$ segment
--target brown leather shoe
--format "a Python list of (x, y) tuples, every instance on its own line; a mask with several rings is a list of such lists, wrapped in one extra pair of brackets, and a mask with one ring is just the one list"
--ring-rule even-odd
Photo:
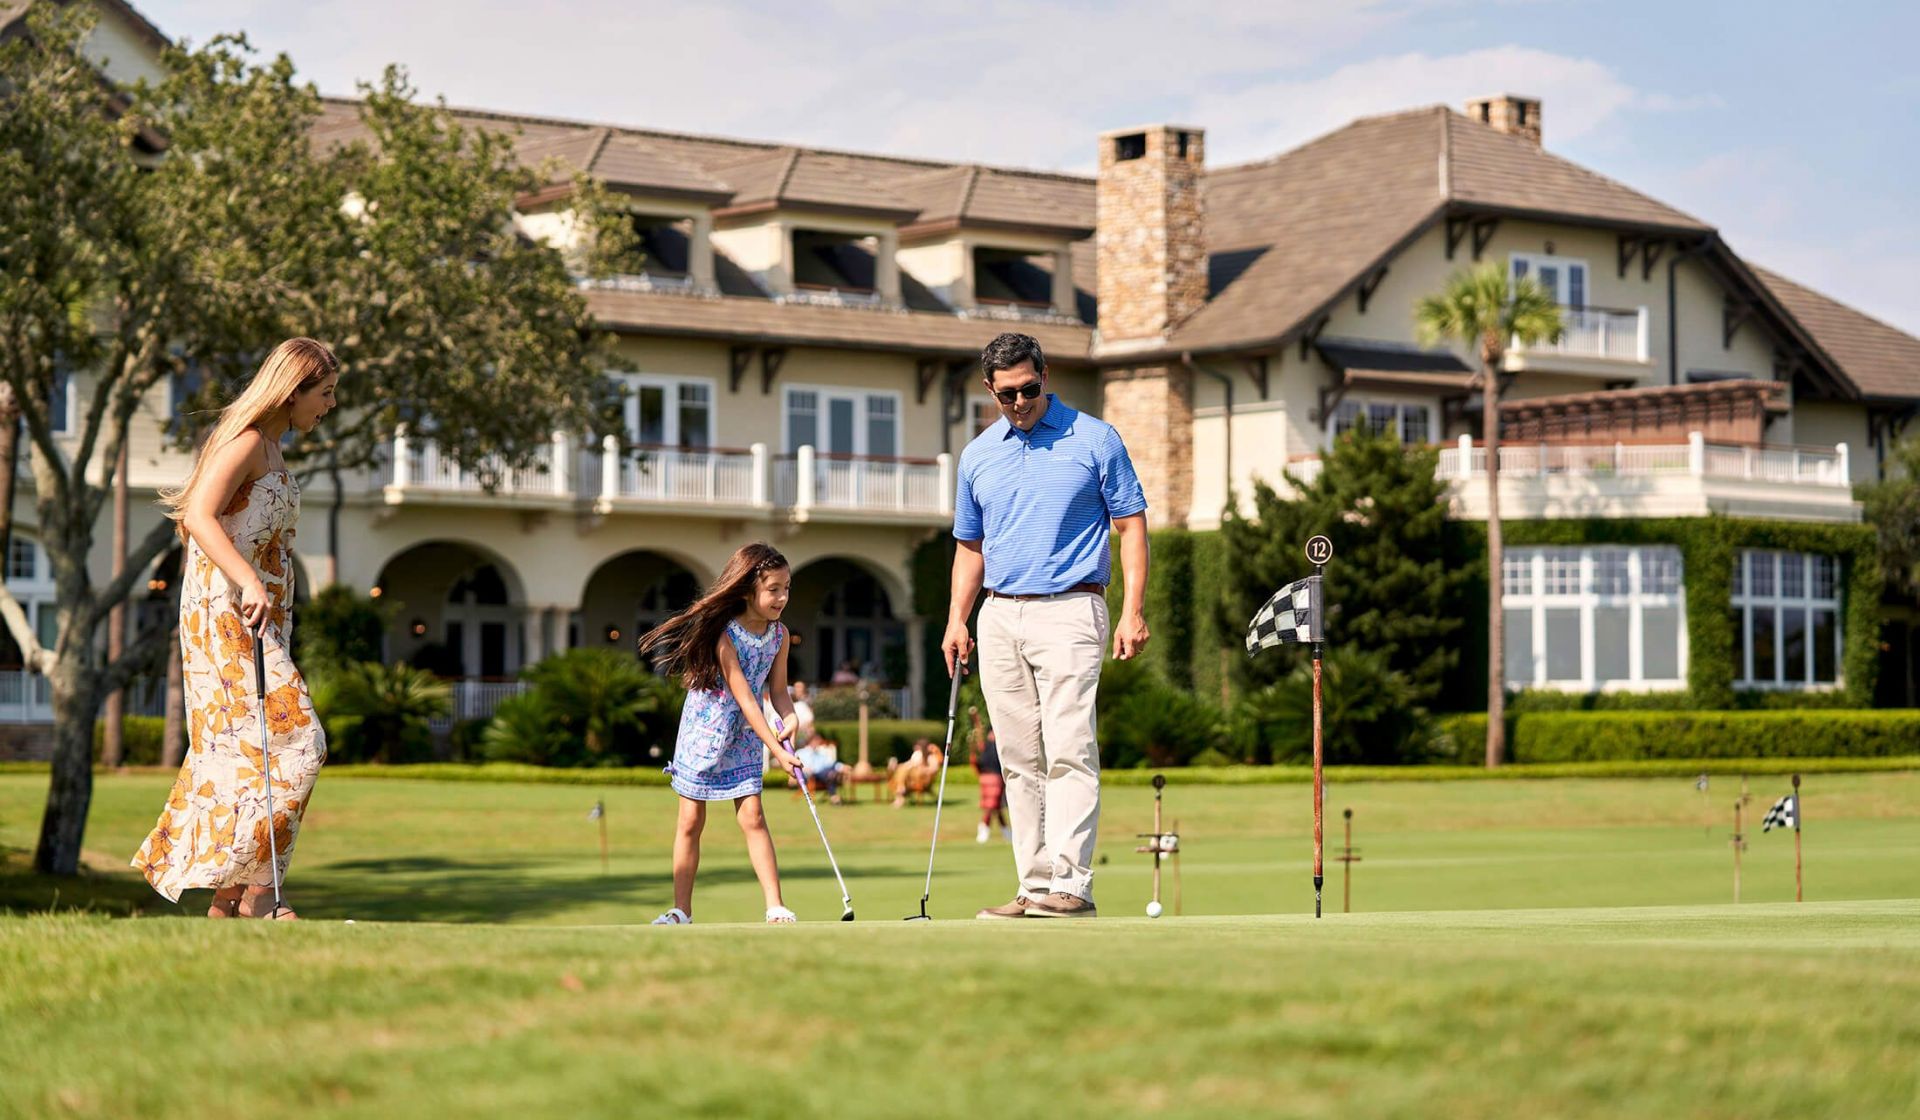
[(1053, 892), (1029, 904), (1025, 910), (1025, 916), (1032, 918), (1091, 918), (1097, 916), (1096, 906), (1091, 901), (1063, 892)]
[(982, 909), (976, 913), (976, 920), (1003, 920), (1024, 918), (1034, 902), (1023, 895), (1017, 895), (1012, 901), (1001, 906)]

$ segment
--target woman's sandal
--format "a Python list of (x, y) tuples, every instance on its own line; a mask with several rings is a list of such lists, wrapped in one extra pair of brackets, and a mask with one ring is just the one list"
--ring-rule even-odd
[(211, 919), (224, 919), (237, 917), (240, 896), (236, 895), (232, 899), (222, 900), (216, 895), (208, 910), (207, 917)]
[(682, 910), (676, 906), (652, 920), (651, 925), (675, 925), (692, 924), (692, 919)]
[(784, 906), (777, 906), (766, 909), (765, 919), (768, 924), (793, 924), (797, 922), (797, 917), (793, 911)]

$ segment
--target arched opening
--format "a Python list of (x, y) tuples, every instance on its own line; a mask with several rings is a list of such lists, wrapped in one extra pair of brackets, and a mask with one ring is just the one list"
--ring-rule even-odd
[(909, 672), (906, 623), (896, 615), (893, 599), (879, 578), (854, 561), (829, 557), (805, 565), (794, 572), (792, 592), (785, 619), (798, 644), (790, 653), (790, 676), (817, 684), (831, 684), (837, 675), (844, 684), (848, 675), (894, 687), (906, 685)]
[(650, 550), (634, 550), (615, 556), (598, 566), (587, 581), (569, 640), (569, 646), (603, 646), (633, 652), (640, 637), (692, 603), (703, 590), (701, 578), (676, 559)]
[(393, 610), (394, 623), (388, 634), (388, 660), (401, 660), (448, 678), (505, 680), (517, 674), (525, 658), (524, 600), (515, 571), (502, 560), (470, 544), (443, 541), (416, 545), (387, 561), (376, 584), (379, 599)]

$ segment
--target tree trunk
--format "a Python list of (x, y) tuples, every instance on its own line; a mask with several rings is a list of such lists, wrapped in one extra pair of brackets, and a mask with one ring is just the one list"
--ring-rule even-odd
[[(80, 652), (64, 653), (50, 676), (55, 738), (48, 795), (34, 860), (34, 869), (41, 874), (72, 876), (78, 873), (92, 790), (92, 742), (93, 716), (98, 710), (95, 673), (83, 663)], [(85, 643), (73, 642), (72, 647), (84, 648)]]
[(5, 566), (10, 556), (13, 510), (21, 416), (10, 385), (0, 383), (0, 578), (4, 578)]
[(169, 645), (167, 667), (163, 733), (161, 749), (161, 765), (166, 768), (177, 768), (183, 760), (185, 723), (184, 711), (182, 653), (180, 645), (179, 631), (177, 624), (173, 630)]
[[(127, 561), (129, 508), (127, 443), (123, 441), (113, 480), (114, 492), (112, 540), (112, 574), (116, 579), (123, 573)], [(122, 765), (126, 689), (119, 689), (106, 697), (101, 757), (102, 766), (111, 770)], [(114, 606), (109, 614), (107, 640), (107, 664), (115, 663), (125, 650), (128, 612), (128, 602), (122, 601)]]
[(1487, 458), (1488, 501), (1487, 542), (1489, 603), (1488, 674), (1488, 717), (1486, 747), (1486, 766), (1491, 769), (1500, 766), (1505, 756), (1504, 690), (1503, 536), (1500, 517), (1498, 477), (1500, 433), (1498, 367), (1497, 355), (1483, 356), (1483, 437)]

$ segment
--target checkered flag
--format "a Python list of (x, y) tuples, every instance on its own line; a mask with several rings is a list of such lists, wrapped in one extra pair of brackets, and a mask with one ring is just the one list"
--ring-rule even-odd
[(1799, 811), (1797, 795), (1789, 794), (1779, 799), (1769, 810), (1763, 819), (1762, 826), (1763, 833), (1777, 827), (1788, 829), (1799, 829)]
[(1250, 656), (1262, 649), (1288, 642), (1309, 643), (1323, 640), (1322, 613), (1322, 579), (1316, 574), (1288, 584), (1275, 593), (1251, 620), (1246, 638), (1246, 647)]

